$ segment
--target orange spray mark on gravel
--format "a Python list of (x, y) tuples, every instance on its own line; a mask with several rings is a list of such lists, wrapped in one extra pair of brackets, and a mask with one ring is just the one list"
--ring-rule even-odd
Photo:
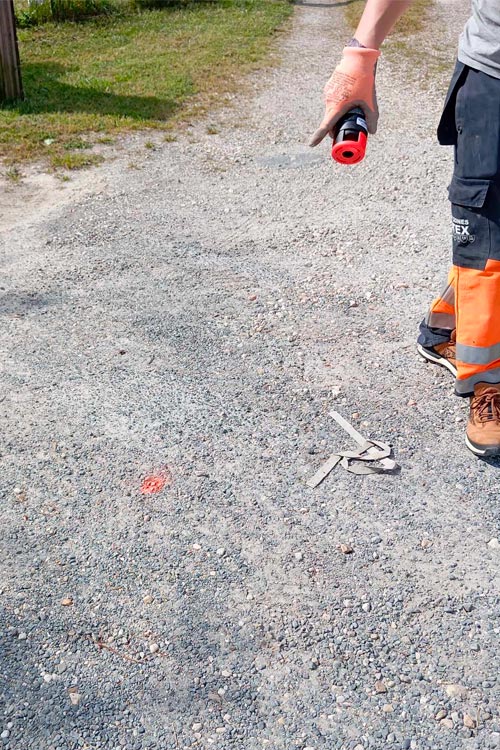
[(171, 475), (168, 470), (158, 474), (145, 477), (141, 485), (141, 494), (156, 494), (162, 491), (166, 484), (171, 484)]

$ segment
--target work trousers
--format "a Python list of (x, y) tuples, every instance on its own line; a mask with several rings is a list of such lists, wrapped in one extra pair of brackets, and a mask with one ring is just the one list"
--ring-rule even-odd
[(438, 130), (438, 140), (444, 145), (454, 145), (454, 174), (448, 190), (452, 216), (453, 265), (450, 271), (446, 288), (432, 304), (428, 315), (421, 325), (418, 342), (423, 346), (429, 348), (450, 340), (452, 331), (456, 330), (457, 377), (455, 383), (455, 393), (464, 396), (473, 395), (475, 383), (500, 383), (500, 80), (458, 62), (452, 79)]

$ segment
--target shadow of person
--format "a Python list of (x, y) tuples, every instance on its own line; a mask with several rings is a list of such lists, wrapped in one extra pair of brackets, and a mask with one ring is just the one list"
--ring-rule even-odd
[[(71, 85), (62, 79), (77, 68), (43, 60), (42, 62), (28, 62), (23, 65), (23, 77), (25, 93), (25, 100), (8, 107), (22, 115), (63, 112), (75, 112), (129, 118), (140, 120), (167, 120), (179, 106), (179, 101), (168, 97), (141, 96), (129, 94), (118, 94), (109, 90), (115, 83), (104, 78), (89, 79), (87, 85)], [(180, 77), (176, 89), (186, 95), (193, 92), (193, 85), (188, 76)]]

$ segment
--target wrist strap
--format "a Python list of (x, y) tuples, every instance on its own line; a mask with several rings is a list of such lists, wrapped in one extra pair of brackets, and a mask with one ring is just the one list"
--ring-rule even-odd
[(347, 43), (346, 47), (356, 47), (366, 49), (367, 47), (361, 43), (354, 37)]

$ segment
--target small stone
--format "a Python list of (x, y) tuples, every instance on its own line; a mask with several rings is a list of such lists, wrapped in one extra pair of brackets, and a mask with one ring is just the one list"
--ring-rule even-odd
[(443, 727), (449, 729), (453, 729), (454, 725), (452, 719), (448, 718), (444, 718), (440, 720), (439, 724)]
[(500, 540), (497, 538), (493, 538), (488, 541), (487, 546), (491, 548), (492, 549), (500, 549)]
[(218, 557), (224, 557), (226, 553), (226, 552), (225, 548), (221, 547), (216, 550), (216, 553)]
[(73, 605), (73, 599), (70, 597), (66, 597), (61, 600), (61, 605), (64, 606), (69, 606)]
[(217, 727), (215, 731), (219, 734), (223, 734), (226, 730), (226, 727), (220, 726), (221, 727)]
[(224, 677), (228, 678), (232, 676), (232, 672), (231, 671), (227, 669), (223, 669), (220, 674)]
[(76, 692), (70, 692), (69, 694), (69, 698), (72, 705), (78, 705), (80, 702), (81, 698), (81, 694), (80, 694)]
[(464, 700), (467, 696), (467, 689), (459, 684), (448, 684), (445, 689), (447, 695), (451, 698), (458, 698)]
[(422, 549), (427, 549), (431, 547), (433, 543), (432, 540), (425, 538), (421, 540), (420, 545)]
[(367, 613), (371, 611), (372, 607), (370, 603), (368, 602), (364, 602), (362, 605), (362, 610)]
[(465, 713), (463, 717), (463, 722), (464, 726), (470, 729), (474, 729), (476, 726), (476, 721), (472, 716), (467, 713)]
[(149, 594), (148, 594), (143, 597), (143, 603), (147, 605), (152, 603), (153, 601), (153, 597)]
[(295, 559), (298, 561), (302, 561), (304, 556), (302, 552), (296, 552), (294, 555)]
[(248, 299), (250, 300), (248, 301), (253, 301), (257, 300), (257, 295), (253, 294), (251, 295), (250, 295)]
[(200, 544), (196, 543), (195, 542), (192, 546), (192, 549), (196, 551), (200, 551), (202, 548)]
[(387, 692), (387, 688), (385, 684), (382, 680), (379, 680), (375, 682), (375, 691), (382, 694)]
[(26, 640), (27, 638), (27, 634), (24, 632), (20, 632), (18, 635), (18, 639), (21, 640)]
[(151, 643), (149, 647), (150, 652), (153, 654), (157, 653), (159, 650), (159, 645), (156, 643)]
[(383, 708), (382, 709), (384, 713), (391, 713), (393, 710), (393, 705), (391, 704), (384, 704)]
[(351, 554), (355, 551), (354, 550), (352, 546), (348, 544), (344, 543), (340, 544), (339, 548), (342, 553), (346, 555)]
[(3, 740), (7, 739), (10, 737), (10, 733), (9, 730), (3, 730), (0, 735), (0, 738)]
[(417, 402), (415, 400), (411, 399), (407, 402), (408, 407), (409, 406), (412, 407), (417, 405)]
[(436, 714), (434, 718), (435, 718), (436, 721), (440, 721), (447, 716), (447, 711), (444, 709), (440, 709)]
[(203, 727), (203, 725), (201, 722), (197, 722), (192, 725), (192, 731), (196, 732), (200, 732)]

